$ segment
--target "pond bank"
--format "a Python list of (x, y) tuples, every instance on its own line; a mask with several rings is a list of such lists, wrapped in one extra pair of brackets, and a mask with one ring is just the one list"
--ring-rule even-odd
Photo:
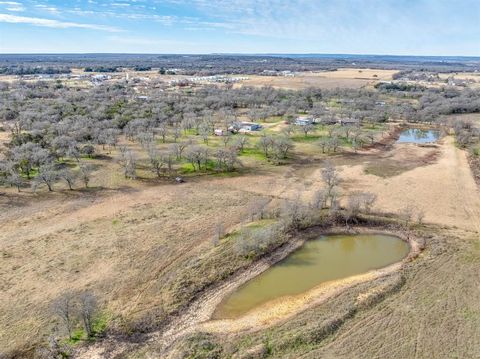
[[(423, 241), (407, 235), (401, 231), (394, 230), (383, 227), (357, 227), (348, 229), (344, 227), (323, 228), (313, 227), (302, 232), (299, 236), (270, 255), (258, 261), (247, 270), (237, 274), (232, 278), (207, 290), (180, 315), (172, 321), (164, 331), (150, 334), (148, 340), (160, 344), (166, 350), (179, 338), (198, 330), (215, 333), (227, 333), (243, 331), (259, 330), (287, 319), (313, 306), (318, 305), (341, 292), (355, 285), (377, 279), (399, 271), (403, 265), (417, 257), (421, 250)], [(261, 307), (240, 318), (231, 320), (211, 320), (214, 311), (224, 298), (236, 290), (240, 286), (263, 272), (302, 246), (306, 241), (317, 237), (322, 234), (383, 234), (395, 236), (407, 242), (411, 248), (408, 254), (402, 261), (388, 266), (384, 268), (322, 284), (307, 292), (295, 297), (286, 298), (265, 307)]]
[[(239, 318), (231, 319), (210, 320), (200, 325), (201, 330), (218, 333), (251, 330), (257, 330), (272, 325), (289, 318), (313, 306), (318, 305), (341, 292), (355, 285), (383, 277), (393, 273), (401, 269), (404, 263), (408, 262), (415, 258), (420, 253), (421, 245), (417, 239), (406, 236), (403, 232), (377, 228), (357, 227), (353, 231), (341, 227), (328, 229), (324, 234), (378, 234), (394, 236), (408, 243), (410, 247), (409, 253), (400, 261), (379, 269), (371, 270), (367, 272), (343, 278), (322, 283), (307, 291), (298, 295), (282, 297), (255, 308)], [(237, 284), (234, 289), (223, 295), (226, 296), (242, 284)], [(312, 238), (305, 238), (303, 242)]]

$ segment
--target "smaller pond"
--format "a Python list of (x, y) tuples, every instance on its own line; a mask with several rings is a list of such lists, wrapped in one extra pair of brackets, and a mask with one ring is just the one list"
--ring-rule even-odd
[(424, 130), (412, 128), (401, 132), (400, 136), (396, 143), (412, 143), (423, 144), (436, 142), (439, 139), (440, 135), (439, 131), (433, 130)]
[(254, 308), (270, 301), (281, 297), (301, 294), (313, 288), (322, 283), (363, 273), (390, 265), (403, 259), (409, 253), (409, 245), (397, 237), (386, 235), (369, 235), (324, 235), (314, 240), (308, 241), (300, 248), (283, 260), (243, 285), (223, 301), (217, 308), (213, 316), (214, 319), (236, 318), (246, 313)]

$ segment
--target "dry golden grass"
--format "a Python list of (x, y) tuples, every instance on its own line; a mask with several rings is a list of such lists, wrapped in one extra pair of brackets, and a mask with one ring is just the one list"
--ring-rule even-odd
[[(41, 341), (51, 330), (53, 322), (49, 307), (51, 301), (67, 290), (92, 289), (97, 293), (104, 309), (114, 317), (133, 318), (160, 308), (171, 299), (164, 283), (170, 283), (176, 272), (185, 262), (210, 248), (216, 223), (223, 223), (228, 231), (246, 220), (249, 206), (257, 198), (295, 198), (300, 192), (306, 202), (321, 185), (321, 160), (308, 162), (276, 167), (262, 166), (241, 176), (229, 177), (200, 177), (179, 185), (166, 181), (131, 181), (123, 179), (118, 165), (111, 163), (95, 174), (92, 184), (103, 188), (72, 192), (63, 190), (52, 193), (18, 193), (9, 189), (0, 199), (0, 252), (2, 259), (0, 270), (0, 311), (0, 346), (5, 351)], [(464, 152), (455, 147), (451, 138), (447, 138), (439, 145), (437, 161), (412, 168), (405, 165), (413, 160), (425, 156), (431, 149), (409, 145), (394, 145), (390, 152), (372, 150), (364, 153), (343, 155), (335, 158), (342, 169), (342, 192), (364, 190), (378, 194), (378, 210), (397, 213), (409, 204), (425, 211), (425, 220), (435, 224), (456, 226), (464, 230), (479, 231), (480, 201)], [(364, 173), (366, 165), (391, 157), (403, 170), (399, 175), (385, 178)]]
[(226, 181), (206, 181), (198, 183), (174, 184), (139, 189), (131, 188), (102, 194), (88, 193), (74, 194), (58, 193), (45, 196), (9, 195), (0, 197), (1, 206), (7, 210), (0, 214), (1, 233), (0, 242), (3, 264), (0, 271), (2, 282), (2, 349), (11, 349), (41, 339), (40, 334), (48, 334), (52, 317), (48, 309), (50, 302), (66, 290), (93, 289), (105, 305), (107, 311), (125, 316), (162, 305), (162, 291), (151, 290), (152, 285), (158, 286), (182, 261), (182, 257), (189, 257), (201, 252), (204, 246), (210, 246), (216, 223), (221, 222), (228, 228), (242, 221), (253, 194), (230, 187)]
[[(257, 330), (253, 328), (245, 332), (231, 333), (195, 333), (175, 344), (166, 357), (172, 358), (197, 355), (242, 358), (261, 357), (264, 352), (275, 358), (422, 358), (426, 357), (451, 358), (477, 358), (480, 352), (480, 346), (477, 339), (480, 334), (478, 298), (479, 294), (477, 268), (480, 261), (480, 248), (477, 237), (463, 231), (443, 230), (433, 227), (424, 227), (415, 233), (426, 239), (426, 248), (420, 257), (406, 264), (402, 271), (366, 282), (344, 291), (320, 305), (308, 309), (299, 314), (268, 329)], [(155, 355), (158, 351), (158, 344), (153, 342), (148, 349), (137, 352), (130, 357)]]
[[(4, 149), (5, 144), (6, 144), (9, 142), (10, 138), (10, 133), (6, 131), (0, 131), (0, 150)], [(2, 123), (0, 123), (0, 128), (2, 125)]]
[(248, 79), (236, 84), (235, 86), (253, 86), (258, 87), (267, 86), (271, 86), (275, 88), (291, 89), (296, 90), (311, 87), (316, 87), (325, 89), (342, 88), (360, 88), (372, 85), (381, 80), (391, 80), (392, 76), (396, 71), (392, 70), (368, 69), (338, 69), (337, 71), (315, 72), (305, 72), (297, 74), (293, 77), (248, 75)]

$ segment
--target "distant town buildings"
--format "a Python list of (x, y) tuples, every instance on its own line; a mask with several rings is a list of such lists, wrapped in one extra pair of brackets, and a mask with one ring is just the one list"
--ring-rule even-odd
[(248, 77), (233, 77), (222, 75), (214, 75), (212, 76), (204, 76), (185, 78), (181, 79), (177, 79), (169, 81), (169, 85), (185, 84), (192, 83), (233, 83), (241, 81), (248, 80)]
[(261, 72), (260, 75), (269, 76), (279, 76), (290, 77), (294, 77), (295, 75), (295, 73), (291, 71), (287, 70), (283, 71), (271, 70), (265, 70)]

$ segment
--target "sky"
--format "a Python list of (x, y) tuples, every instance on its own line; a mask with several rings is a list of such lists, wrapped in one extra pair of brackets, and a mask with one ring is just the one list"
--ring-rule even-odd
[(69, 1), (51, 0), (24, 0), (6, 1), (0, 0), (0, 53), (240, 53), (307, 53), (460, 56), (480, 56), (480, 0), (130, 0), (73, 0)]

